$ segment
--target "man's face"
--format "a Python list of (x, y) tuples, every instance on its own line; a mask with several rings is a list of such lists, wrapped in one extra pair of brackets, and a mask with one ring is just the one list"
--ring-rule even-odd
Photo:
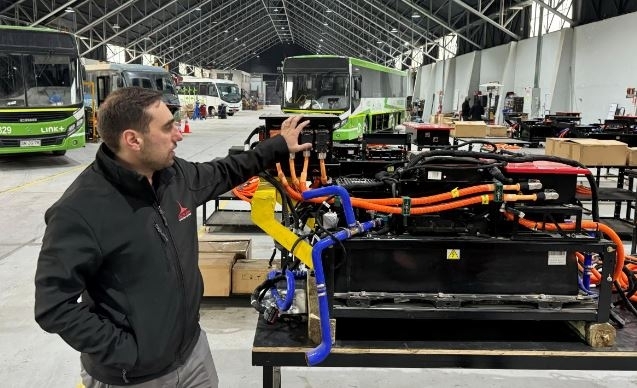
[(152, 118), (149, 124), (149, 132), (141, 134), (143, 141), (139, 155), (141, 164), (147, 168), (156, 171), (169, 167), (174, 163), (175, 149), (179, 141), (183, 140), (183, 136), (177, 126), (172, 115), (166, 105), (162, 102), (158, 102), (146, 109)]

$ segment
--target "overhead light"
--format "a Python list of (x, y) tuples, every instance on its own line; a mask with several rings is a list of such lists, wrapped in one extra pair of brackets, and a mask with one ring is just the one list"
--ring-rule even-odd
[(63, 11), (66, 13), (73, 13), (76, 11), (73, 8), (69, 7), (68, 7)]
[(326, 22), (324, 22), (323, 25), (326, 26), (329, 24)]
[(145, 38), (142, 39), (148, 41), (149, 41), (153, 40), (149, 37), (145, 37)]
[(371, 49), (368, 48), (366, 51), (369, 52), (371, 52)]
[(77, 37), (81, 40), (87, 40), (90, 38), (82, 36), (81, 36)]
[(185, 51), (187, 52), (184, 54), (189, 55), (192, 53), (190, 51)]
[(228, 30), (224, 30), (224, 33), (228, 33), (229, 31)]
[(382, 44), (383, 42), (379, 40), (380, 41), (375, 42), (378, 44)]
[(274, 12), (278, 12), (278, 8), (276, 8), (275, 7)]
[(258, 55), (256, 55), (256, 58), (260, 58), (260, 56)]
[(169, 46), (169, 49), (172, 50), (176, 47), (173, 46)]
[(198, 6), (193, 9), (196, 11), (201, 11), (201, 8)]
[(323, 42), (323, 39), (321, 37), (320, 42)]
[(422, 16), (419, 13), (415, 12), (410, 16), (413, 18), (419, 18)]
[(111, 27), (115, 30), (121, 29), (120, 28), (120, 26), (116, 23)]
[(238, 38), (236, 37), (235, 36), (234, 41), (238, 41)]
[(395, 27), (391, 29), (392, 34), (393, 33), (397, 32), (397, 30)]
[(511, 10), (521, 10), (525, 7), (520, 5), (519, 5), (515, 5), (508, 8)]
[(330, 13), (333, 11), (331, 9), (327, 9), (326, 12), (326, 13)]
[(284, 30), (285, 28), (286, 27), (281, 27), (281, 30)]

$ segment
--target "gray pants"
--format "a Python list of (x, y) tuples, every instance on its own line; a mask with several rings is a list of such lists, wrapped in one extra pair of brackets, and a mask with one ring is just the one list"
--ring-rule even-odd
[[(205, 331), (201, 330), (200, 336), (191, 354), (182, 366), (170, 373), (150, 381), (139, 384), (124, 386), (130, 388), (218, 388), (218, 378)], [(83, 385), (87, 388), (116, 388), (120, 386), (106, 384), (98, 381), (88, 374), (82, 366), (81, 370), (81, 374)]]

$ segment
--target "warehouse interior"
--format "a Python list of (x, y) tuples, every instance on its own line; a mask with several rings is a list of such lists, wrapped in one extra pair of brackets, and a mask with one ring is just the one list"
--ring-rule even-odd
[[(94, 161), (102, 146), (97, 115), (108, 94), (126, 85), (159, 90), (178, 128), (175, 156), (197, 164), (241, 154), (278, 135), (287, 117), (301, 115), (310, 122), (298, 141), (312, 143), (312, 151), (299, 152), (194, 209), (203, 297), (198, 316), (213, 355), (220, 387), (512, 387), (637, 387), (637, 97), (631, 39), (637, 32), (637, 1), (631, 0), (188, 0), (0, 0), (0, 209), (5, 213), (0, 241), (0, 348), (3, 386), (81, 387), (80, 354), (56, 334), (44, 332), (34, 318), (34, 278), (46, 233), (45, 213)], [(61, 33), (72, 40), (43, 38), (45, 33)]]

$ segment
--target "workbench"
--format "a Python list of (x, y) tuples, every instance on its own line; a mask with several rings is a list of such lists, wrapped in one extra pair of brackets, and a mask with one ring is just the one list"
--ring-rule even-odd
[[(318, 367), (429, 368), (533, 369), (584, 370), (635, 370), (637, 357), (637, 324), (635, 316), (629, 316), (632, 322), (617, 331), (617, 344), (612, 347), (595, 349), (586, 344), (562, 321), (498, 321), (426, 320), (384, 320), (380, 322), (337, 322), (337, 336), (330, 355)], [(292, 325), (278, 322), (269, 326), (260, 317), (256, 329), (252, 352), (252, 365), (263, 367), (263, 387), (281, 387), (281, 368), (307, 366), (304, 353), (314, 347), (307, 338), (305, 324)]]

